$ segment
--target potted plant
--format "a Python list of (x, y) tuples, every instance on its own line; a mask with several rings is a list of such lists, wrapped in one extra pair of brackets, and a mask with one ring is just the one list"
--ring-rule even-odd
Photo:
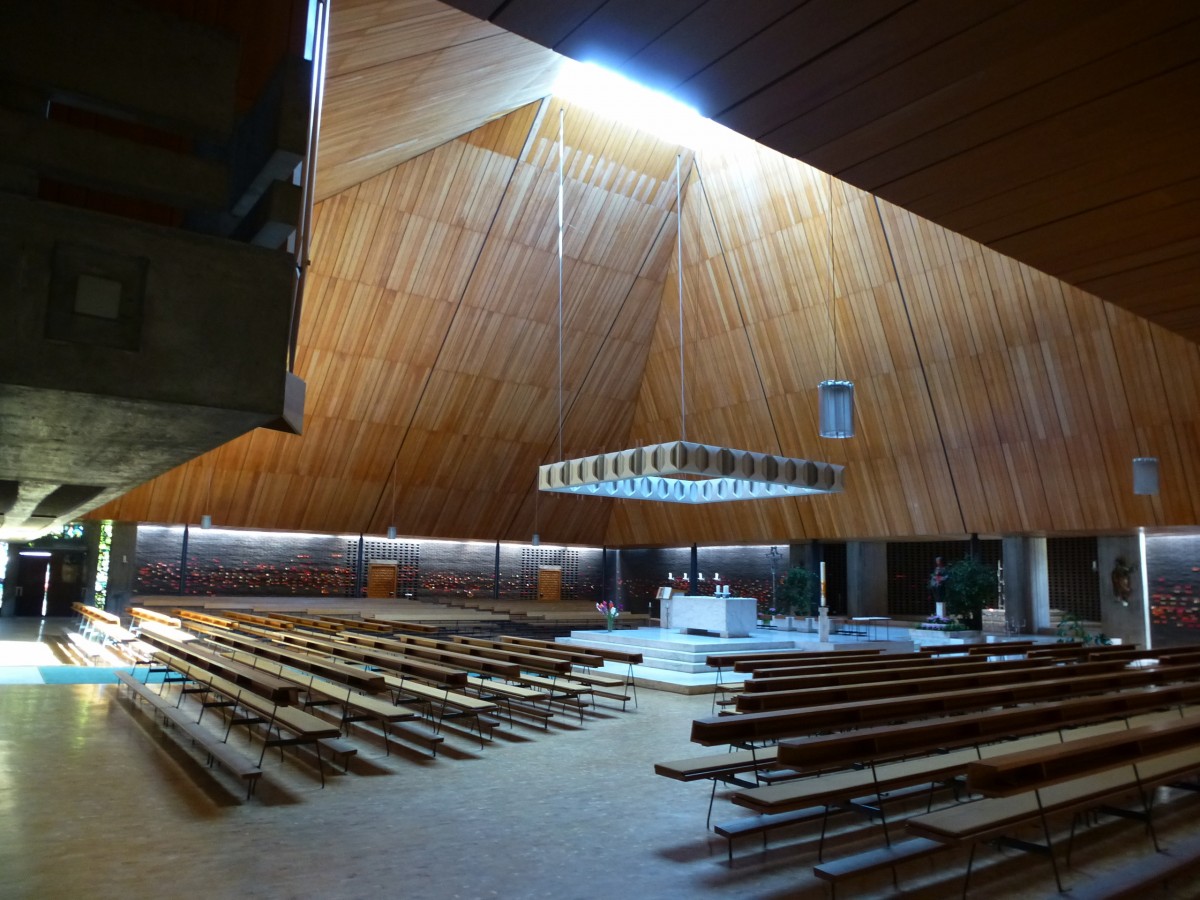
[(1088, 632), (1082, 620), (1075, 613), (1066, 613), (1058, 625), (1056, 632), (1057, 643), (1065, 643), (1078, 641), (1085, 645), (1108, 645), (1113, 642), (1107, 635), (1102, 632), (1095, 634)]
[(945, 592), (948, 611), (960, 620), (969, 630), (982, 631), (982, 611), (985, 606), (995, 602), (998, 590), (998, 580), (995, 570), (974, 557), (968, 557), (953, 563), (948, 567), (945, 582)]
[(776, 594), (777, 605), (784, 616), (804, 616), (810, 618), (816, 615), (819, 602), (819, 575), (805, 568), (800, 566), (791, 568), (778, 588)]

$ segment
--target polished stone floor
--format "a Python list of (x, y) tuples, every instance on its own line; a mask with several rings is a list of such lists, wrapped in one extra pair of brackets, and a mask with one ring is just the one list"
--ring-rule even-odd
[[(378, 739), (356, 737), (359, 754), (346, 774), (334, 773), (323, 790), (315, 769), (292, 751), (268, 754), (257, 796), (247, 802), (232, 777), (204, 767), (197, 753), (166, 738), (152, 717), (117, 685), (0, 684), (0, 898), (331, 898), (737, 898), (824, 898), (829, 888), (813, 877), (816, 829), (804, 827), (776, 834), (765, 852), (756, 838), (742, 841), (729, 868), (724, 840), (704, 829), (708, 784), (683, 784), (654, 775), (653, 762), (704, 753), (687, 739), (691, 720), (709, 714), (711, 697), (643, 690), (638, 709), (601, 708), (580, 720), (558, 715), (549, 729), (505, 725), (485, 749), (462, 731), (450, 730), (437, 760), (416, 749), (395, 749), (389, 758)], [(1068, 885), (1102, 879), (1151, 846), (1140, 825), (1107, 817), (1078, 836)], [(898, 893), (886, 872), (844, 886), (841, 898), (958, 896), (966, 853), (953, 852), (902, 866)], [(1045, 858), (982, 847), (971, 897), (1050, 897), (1056, 890)], [(1163, 844), (1194, 828), (1200, 797), (1164, 790), (1157, 819)], [(879, 827), (841, 815), (827, 852), (831, 857), (880, 845)], [(741, 813), (719, 792), (714, 821), (736, 818)], [(1200, 897), (1200, 883), (1192, 880), (1157, 896)], [(14, 627), (0, 625), (0, 642), (14, 639)], [(10, 650), (0, 658), (0, 666), (20, 656)]]

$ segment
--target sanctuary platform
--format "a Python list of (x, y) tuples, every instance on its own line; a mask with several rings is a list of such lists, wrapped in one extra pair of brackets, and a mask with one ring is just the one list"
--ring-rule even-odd
[[(877, 640), (866, 640), (860, 635), (830, 634), (830, 641), (820, 642), (816, 633), (780, 631), (775, 629), (753, 628), (747, 637), (723, 638), (711, 635), (680, 632), (674, 628), (642, 627), (609, 632), (602, 630), (572, 630), (569, 637), (558, 638), (558, 642), (575, 646), (607, 647), (642, 654), (644, 663), (632, 666), (635, 683), (648, 688), (683, 693), (707, 693), (716, 689), (718, 670), (705, 665), (709, 654), (784, 651), (793, 649), (804, 652), (881, 648), (885, 652), (911, 652), (914, 647), (905, 628), (880, 627)], [(620, 675), (627, 675), (629, 666), (618, 663), (608, 663), (603, 670)], [(726, 671), (722, 676), (727, 689), (732, 675)]]

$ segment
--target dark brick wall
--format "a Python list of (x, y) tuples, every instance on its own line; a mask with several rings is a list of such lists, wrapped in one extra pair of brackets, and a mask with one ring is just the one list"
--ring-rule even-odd
[(1101, 620), (1100, 596), (1097, 590), (1097, 573), (1094, 567), (1097, 560), (1097, 542), (1095, 537), (1047, 538), (1047, 565), (1049, 604), (1051, 609), (1056, 609), (1075, 614), (1082, 620), (1097, 622)]
[[(181, 591), (189, 595), (309, 596), (327, 595), (352, 596), (361, 591), (364, 581), (358, 570), (358, 537), (191, 528), (188, 533), (186, 586)], [(429, 597), (441, 596), (491, 598), (496, 592), (496, 544), (483, 542), (401, 539), (392, 542), (376, 536), (364, 536), (364, 559), (398, 559), (398, 593)], [(499, 598), (503, 599), (535, 599), (538, 565), (563, 566), (563, 599), (600, 599), (604, 582), (603, 551), (598, 548), (533, 547), (519, 544), (500, 544)], [(143, 525), (138, 528), (137, 593), (180, 594), (184, 528)]]
[[(887, 547), (888, 585), (888, 613), (895, 615), (913, 615), (926, 616), (934, 612), (934, 603), (929, 593), (928, 585), (936, 556), (943, 556), (947, 565), (966, 557), (969, 549), (969, 541), (890, 542)], [(994, 568), (1002, 555), (1002, 542), (998, 540), (980, 540), (981, 560)]]
[(345, 596), (353, 587), (353, 574), (344, 536), (190, 528), (188, 532), (186, 584), (181, 588), (183, 528), (142, 525), (138, 528), (137, 553), (138, 559), (136, 593), (184, 593), (188, 595), (309, 596), (331, 595)]
[[(628, 549), (617, 551), (617, 599), (631, 612), (645, 612), (659, 587), (670, 586), (679, 592), (695, 595), (711, 595), (714, 591), (714, 578), (719, 575), (721, 582), (729, 584), (731, 595), (748, 596), (764, 600), (771, 595), (771, 562), (768, 545), (749, 546), (698, 547), (698, 571), (704, 577), (693, 586), (685, 578), (690, 569), (691, 549), (687, 548)], [(779, 545), (781, 559), (776, 570), (781, 578), (786, 573), (788, 553), (787, 545)]]
[(441, 596), (475, 598), (489, 598), (494, 596), (495, 574), (495, 544), (484, 542), (461, 542), (434, 540), (415, 541), (420, 547), (420, 566), (419, 570), (420, 596), (429, 597)]
[(182, 568), (182, 549), (184, 530), (183, 526), (164, 526), (142, 525), (137, 528), (136, 547), (136, 572), (133, 588), (134, 594), (178, 594), (180, 590), (180, 576)]

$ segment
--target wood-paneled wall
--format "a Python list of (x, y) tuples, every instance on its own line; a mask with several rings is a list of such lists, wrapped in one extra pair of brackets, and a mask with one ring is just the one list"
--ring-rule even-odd
[(434, 0), (335, 0), (330, 18), (329, 54), (320, 140), (316, 197), (329, 198), (456, 138), (507, 112), (547, 95), (563, 58), (552, 52), (495, 26), (473, 18)]
[[(1196, 522), (1196, 371), (1200, 354), (1193, 343), (945, 229), (834, 180), (832, 188), (836, 295), (830, 293), (828, 176), (764, 150), (730, 157), (700, 152), (684, 208), (685, 359), (689, 439), (845, 463), (847, 492), (839, 496), (685, 508), (621, 502), (614, 511), (605, 540), (614, 545), (809, 538), (1098, 531), (1148, 525), (1186, 525)], [(676, 293), (666, 288), (630, 442), (664, 440), (680, 434)], [(817, 434), (816, 383), (835, 374), (857, 383), (857, 437), (847, 441), (822, 440)], [(1131, 461), (1137, 455), (1159, 456), (1164, 488), (1158, 497), (1133, 496)], [(832, 354), (835, 315), (838, 359)]]
[[(133, 492), (97, 515), (128, 519), (195, 522), (205, 512), (222, 524), (294, 529), (382, 532), (392, 523), (404, 534), (485, 538), (529, 538), (537, 527), (560, 540), (598, 542), (607, 516), (572, 498), (534, 498), (535, 467), (559, 454), (557, 270), (558, 101), (537, 102), (319, 203), (314, 220), (313, 263), (301, 321), (297, 370), (309, 388), (303, 437), (258, 431)], [(628, 433), (674, 236), (674, 146), (574, 109), (567, 119), (562, 452), (573, 455), (595, 452)]]
[[(559, 433), (556, 227), (558, 100), (535, 102), (331, 196), (318, 205), (297, 367), (309, 386), (304, 436), (258, 431), (145, 485), (95, 513), (108, 518), (194, 523), (206, 512), (222, 525), (380, 533), (393, 523), (406, 535), (521, 540), (538, 531), (545, 541), (640, 545), (1102, 530), (1194, 523), (1200, 510), (1200, 352), (1193, 343), (836, 180), (832, 183), (834, 278), (830, 280), (830, 182), (826, 175), (761, 148), (685, 153), (683, 224), (687, 438), (846, 464), (845, 494), (693, 508), (534, 493), (537, 464), (680, 436), (674, 146), (576, 109), (568, 110), (561, 450)], [(817, 437), (816, 383), (835, 374), (857, 383), (857, 437), (844, 442)], [(1131, 458), (1141, 453), (1161, 458), (1163, 494), (1150, 498), (1132, 495)]]

